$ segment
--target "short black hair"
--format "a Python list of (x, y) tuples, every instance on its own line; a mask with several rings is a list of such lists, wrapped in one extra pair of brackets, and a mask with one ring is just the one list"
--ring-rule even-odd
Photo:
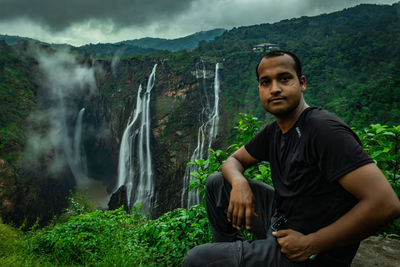
[(282, 56), (286, 54), (293, 58), (294, 62), (294, 68), (296, 72), (299, 81), (302, 76), (302, 70), (301, 63), (298, 57), (293, 53), (288, 51), (282, 50), (272, 50), (265, 55), (263, 57), (258, 63), (256, 67), (256, 71), (257, 81), (259, 80), (258, 68), (262, 59), (265, 58), (269, 58), (273, 57)]

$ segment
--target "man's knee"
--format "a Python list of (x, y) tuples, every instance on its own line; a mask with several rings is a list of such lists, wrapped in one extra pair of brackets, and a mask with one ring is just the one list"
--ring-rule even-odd
[(221, 243), (210, 243), (197, 246), (190, 250), (189, 250), (182, 263), (182, 267), (211, 266), (239, 266), (240, 264), (242, 250), (241, 242), (225, 242)]
[(206, 187), (206, 192), (212, 192), (215, 188), (219, 188), (219, 187), (223, 186), (224, 180), (222, 173), (218, 172), (212, 174), (207, 178)]
[(203, 257), (204, 251), (201, 246), (197, 246), (188, 251), (188, 252), (184, 258), (182, 263), (182, 267), (190, 267), (201, 266)]

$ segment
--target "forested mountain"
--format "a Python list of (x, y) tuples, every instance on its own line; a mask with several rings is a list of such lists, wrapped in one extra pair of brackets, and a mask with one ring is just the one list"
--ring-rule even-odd
[(338, 114), (353, 127), (362, 127), (376, 122), (392, 124), (400, 121), (400, 90), (399, 86), (400, 72), (400, 3), (391, 6), (373, 5), (361, 5), (338, 12), (312, 17), (304, 17), (296, 19), (286, 20), (273, 24), (264, 24), (234, 29), (224, 34), (214, 42), (207, 44), (200, 44), (199, 52), (206, 55), (216, 55), (228, 58), (234, 53), (235, 58), (231, 60), (236, 68), (241, 68), (241, 78), (233, 77), (229, 84), (234, 87), (236, 93), (229, 96), (233, 103), (237, 99), (244, 99), (253, 105), (257, 103), (245, 96), (257, 97), (254, 93), (255, 83), (251, 75), (254, 71), (255, 61), (250, 49), (256, 44), (265, 42), (276, 43), (283, 49), (295, 52), (302, 59), (304, 73), (308, 79), (308, 86), (306, 98), (310, 104), (324, 107)]
[(3, 40), (6, 44), (10, 45), (14, 45), (19, 43), (20, 42), (25, 40), (28, 41), (35, 41), (35, 42), (39, 41), (31, 38), (17, 36), (11, 35), (4, 35), (0, 34), (0, 40)]
[(98, 58), (109, 57), (107, 58), (118, 57), (125, 57), (150, 54), (156, 51), (156, 49), (150, 48), (145, 48), (137, 46), (126, 44), (110, 44), (112, 43), (103, 44), (89, 44), (81, 46), (76, 50), (83, 52), (82, 53), (87, 56), (92, 56)]
[[(206, 140), (213, 148), (225, 147), (235, 138), (234, 117), (241, 112), (251, 113), (267, 121), (272, 120), (259, 105), (255, 67), (263, 54), (252, 50), (259, 43), (274, 43), (283, 49), (295, 52), (303, 62), (303, 71), (307, 78), (306, 100), (309, 104), (324, 107), (337, 114), (353, 127), (360, 129), (372, 123), (400, 124), (400, 3), (390, 5), (361, 5), (338, 12), (312, 17), (296, 18), (275, 23), (233, 28), (210, 42), (203, 41), (192, 51), (154, 51), (150, 54), (127, 57), (111, 51), (122, 51), (129, 41), (96, 47), (104, 53), (96, 59), (90, 58), (78, 49), (66, 52), (46, 44), (33, 45), (26, 41), (13, 46), (0, 42), (0, 98), (1, 104), (0, 123), (0, 198), (3, 203), (0, 210), (3, 220), (21, 224), (26, 217), (31, 224), (38, 215), (44, 222), (63, 209), (68, 190), (79, 184), (75, 159), (79, 151), (85, 151), (86, 175), (111, 196), (118, 181), (118, 166), (123, 136), (130, 122), (135, 128), (135, 110), (139, 110), (137, 103), (149, 95), (149, 137), (154, 180), (154, 216), (180, 206), (186, 166), (198, 144), (198, 137), (209, 119), (217, 122), (213, 138), (205, 132)], [(65, 133), (57, 132), (59, 138), (50, 138), (57, 124), (55, 118), (62, 115)], [(214, 103), (218, 104), (218, 121), (212, 116)], [(126, 188), (120, 188), (119, 197), (126, 198)], [(66, 95), (52, 89), (59, 88), (72, 93)], [(143, 93), (153, 81), (152, 92)], [(169, 50), (180, 49), (168, 43)], [(58, 139), (70, 139), (67, 145)], [(152, 70), (156, 73), (150, 82)], [(135, 130), (136, 135), (144, 130)], [(104, 58), (113, 55), (118, 57)]]
[(132, 40), (128, 40), (117, 43), (118, 44), (124, 44), (136, 46), (144, 48), (151, 48), (159, 50), (177, 51), (180, 50), (192, 50), (198, 47), (198, 43), (201, 41), (211, 41), (222, 34), (227, 30), (223, 29), (215, 29), (213, 30), (205, 31), (197, 32), (197, 33), (180, 38), (173, 39), (151, 38), (150, 37)]
[[(176, 51), (181, 50), (192, 50), (198, 47), (200, 41), (209, 42), (227, 30), (224, 29), (216, 29), (212, 30), (199, 32), (183, 37), (174, 39), (152, 38), (149, 37), (145, 38), (131, 40), (127, 40), (116, 43), (104, 43), (92, 44), (92, 43), (76, 47), (65, 44), (52, 44), (53, 47), (68, 47), (71, 49), (81, 51), (86, 56), (91, 56), (99, 58), (106, 57), (124, 57), (140, 55), (150, 54), (158, 50)], [(7, 45), (15, 45), (21, 42), (26, 41), (36, 43), (42, 43), (39, 41), (31, 38), (16, 36), (4, 35), (0, 35), (0, 40), (4, 40)]]
[(180, 50), (192, 50), (198, 47), (200, 41), (205, 42), (213, 40), (216, 37), (221, 35), (226, 30), (222, 29), (214, 29), (214, 30), (198, 32), (197, 33), (180, 38), (173, 39), (153, 38), (148, 37), (139, 39), (122, 41), (114, 44), (109, 43), (105, 44), (90, 44), (78, 47), (77, 49), (84, 52), (87, 56), (102, 57), (124, 57), (150, 54), (157, 50), (177, 51)]

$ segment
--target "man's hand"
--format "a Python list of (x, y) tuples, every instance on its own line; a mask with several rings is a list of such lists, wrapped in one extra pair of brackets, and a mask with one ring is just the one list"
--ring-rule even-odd
[(251, 228), (251, 220), (252, 216), (257, 216), (255, 209), (255, 199), (250, 187), (246, 179), (244, 179), (232, 184), (232, 189), (230, 195), (230, 200), (227, 213), (227, 218), (229, 222), (232, 222), (232, 226), (239, 230), (241, 229), (242, 225), (243, 219), (245, 219), (246, 228), (249, 229)]
[(226, 160), (222, 167), (223, 176), (232, 187), (230, 195), (230, 200), (227, 213), (227, 218), (229, 222), (232, 222), (232, 226), (239, 230), (241, 229), (243, 220), (245, 220), (247, 230), (251, 228), (251, 220), (252, 216), (257, 216), (255, 209), (255, 199), (253, 193), (247, 180), (243, 174), (245, 169), (259, 162), (258, 160), (252, 157), (246, 150), (244, 146), (243, 146)]
[(277, 239), (278, 244), (281, 246), (281, 252), (285, 254), (289, 260), (293, 261), (300, 262), (307, 260), (311, 255), (316, 254), (316, 251), (313, 251), (312, 247), (311, 247), (309, 238), (301, 233), (293, 230), (282, 230), (272, 233)]

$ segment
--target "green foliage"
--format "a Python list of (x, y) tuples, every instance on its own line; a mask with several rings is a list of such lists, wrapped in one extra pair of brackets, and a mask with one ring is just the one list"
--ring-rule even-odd
[(8, 225), (1, 223), (0, 219), (0, 266), (53, 266), (47, 260), (31, 253), (27, 250), (28, 244), (26, 240), (26, 237), (22, 231), (14, 228)]
[(320, 106), (333, 112), (346, 121), (350, 125), (360, 129), (372, 123), (380, 123), (390, 125), (396, 125), (400, 120), (400, 67), (399, 63), (400, 45), (399, 39), (400, 33), (400, 18), (398, 14), (399, 4), (391, 6), (361, 5), (345, 11), (311, 17), (305, 17), (287, 20), (272, 24), (264, 24), (234, 28), (219, 37), (213, 42), (200, 44), (199, 50), (202, 55), (212, 56), (222, 54), (224, 59), (223, 80), (227, 88), (224, 92), (224, 99), (226, 112), (232, 115), (238, 112), (245, 112), (261, 116), (263, 112), (258, 100), (255, 67), (263, 54), (253, 52), (252, 47), (257, 44), (267, 42), (277, 43), (281, 49), (292, 51), (298, 55), (303, 64), (303, 71), (307, 79), (307, 89), (305, 97), (308, 103), (314, 106)]
[(13, 251), (19, 244), (19, 240), (21, 239), (22, 234), (23, 233), (14, 229), (10, 226), (3, 224), (0, 219), (0, 258)]
[(239, 114), (239, 115), (235, 117), (235, 121), (237, 121), (237, 126), (234, 126), (234, 128), (238, 133), (236, 136), (236, 142), (227, 148), (230, 149), (228, 150), (235, 151), (252, 139), (257, 133), (261, 128), (263, 122), (258, 120), (258, 118), (250, 114), (240, 113)]
[(202, 200), (202, 204), (205, 208), (205, 201), (204, 197), (205, 191), (205, 187), (208, 176), (215, 172), (220, 172), (224, 160), (227, 158), (228, 154), (222, 150), (218, 150), (214, 151), (213, 149), (209, 149), (209, 156), (207, 160), (201, 159), (197, 159), (193, 162), (186, 163), (188, 166), (193, 165), (199, 166), (198, 167), (197, 171), (191, 172), (192, 178), (190, 181), (190, 183), (188, 191), (197, 190), (199, 195)]
[[(385, 125), (375, 124), (361, 131), (356, 131), (362, 142), (365, 149), (370, 156), (387, 177), (395, 192), (400, 198), (400, 125), (391, 127)], [(386, 232), (392, 235), (400, 236), (400, 219), (397, 219), (382, 229), (382, 231)]]
[(245, 177), (249, 177), (254, 180), (261, 181), (269, 185), (273, 186), (272, 180), (271, 177), (271, 171), (270, 166), (268, 162), (262, 162), (258, 164), (247, 169), (246, 169), (244, 173)]
[(45, 257), (55, 264), (59, 265), (76, 264), (109, 266), (115, 264), (119, 266), (178, 266), (189, 249), (200, 244), (211, 242), (211, 235), (205, 209), (200, 206), (195, 206), (187, 210), (183, 209), (177, 209), (166, 213), (157, 219), (147, 221), (141, 215), (140, 206), (136, 206), (133, 214), (127, 214), (122, 208), (112, 211), (97, 211), (69, 217), (68, 221), (45, 229), (32, 232), (28, 239), (30, 252), (38, 256)]
[[(374, 160), (379, 167), (384, 173), (386, 177), (390, 180), (393, 186), (398, 186), (398, 181), (400, 174), (400, 126), (389, 127), (385, 125), (376, 124), (369, 127), (370, 128), (366, 128), (362, 131), (357, 132), (364, 146), (364, 148), (367, 152)], [(400, 196), (400, 191), (398, 193)]]
[(133, 215), (129, 215), (121, 208), (116, 210), (104, 212), (100, 210), (75, 216), (69, 217), (67, 222), (53, 226), (48, 229), (44, 229), (33, 233), (29, 241), (31, 250), (39, 255), (45, 255), (52, 261), (56, 263), (67, 264), (97, 263), (111, 251), (122, 249), (125, 251), (134, 251), (137, 247), (137, 231), (132, 226), (140, 223), (142, 221)]
[(30, 72), (32, 68), (28, 59), (23, 59), (17, 56), (15, 52), (11, 48), (0, 46), (0, 158), (6, 159), (14, 165), (20, 154), (24, 140), (24, 131), (25, 121), (29, 114), (36, 106), (33, 90), (34, 86), (33, 77)]
[(65, 210), (66, 214), (66, 215), (70, 215), (75, 216), (95, 211), (95, 209), (93, 205), (89, 200), (87, 197), (87, 193), (86, 191), (78, 192), (74, 192), (70, 191), (70, 195), (68, 198), (69, 207)]
[(195, 206), (188, 209), (177, 209), (166, 213), (156, 220), (149, 221), (142, 225), (139, 230), (139, 239), (146, 242), (148, 251), (155, 258), (153, 258), (155, 265), (177, 266), (180, 265), (187, 251), (197, 245), (212, 242), (211, 232), (209, 228), (208, 221), (205, 208), (201, 206)]

